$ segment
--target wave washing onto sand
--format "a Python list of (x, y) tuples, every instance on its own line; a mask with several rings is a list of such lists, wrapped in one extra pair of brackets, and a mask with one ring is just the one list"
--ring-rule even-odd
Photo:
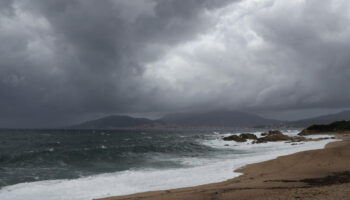
[[(208, 140), (203, 140), (199, 142), (210, 147), (220, 149), (230, 148), (231, 149), (237, 149), (237, 153), (229, 155), (219, 155), (214, 158), (190, 158), (179, 160), (191, 167), (158, 170), (152, 169), (122, 171), (114, 173), (108, 173), (81, 178), (68, 180), (56, 180), (22, 183), (5, 187), (0, 190), (0, 200), (20, 200), (24, 199), (29, 200), (82, 200), (135, 193), (154, 190), (161, 190), (192, 186), (223, 181), (241, 175), (232, 171), (248, 164), (269, 160), (280, 156), (308, 150), (324, 148), (327, 143), (337, 140), (332, 139), (294, 144), (282, 142), (267, 143), (261, 144), (253, 144), (249, 141), (244, 143), (227, 142), (220, 139), (224, 134), (213, 134), (212, 138)], [(288, 131), (283, 133), (293, 136), (296, 135), (297, 131)], [(257, 131), (256, 135), (261, 135)], [(324, 135), (319, 137), (325, 137)]]

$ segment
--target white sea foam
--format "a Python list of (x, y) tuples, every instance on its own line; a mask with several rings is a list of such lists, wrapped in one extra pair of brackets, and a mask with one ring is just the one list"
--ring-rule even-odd
[[(201, 142), (214, 148), (233, 148), (245, 152), (229, 155), (225, 155), (210, 159), (188, 158), (182, 162), (188, 162), (192, 167), (176, 169), (158, 170), (149, 169), (132, 171), (125, 171), (98, 175), (76, 179), (68, 180), (60, 180), (42, 181), (27, 183), (22, 183), (5, 187), (0, 190), (0, 200), (20, 200), (24, 199), (29, 200), (83, 200), (118, 195), (123, 195), (140, 192), (155, 190), (160, 190), (192, 186), (223, 181), (240, 175), (232, 171), (247, 164), (273, 159), (279, 156), (307, 150), (323, 148), (328, 142), (335, 141), (335, 139), (331, 139), (314, 142), (307, 142), (297, 145), (293, 145), (282, 142), (267, 143), (261, 144), (251, 144), (247, 143), (231, 145), (227, 147), (223, 141), (219, 138)], [(295, 132), (289, 132), (288, 135), (295, 135)]]

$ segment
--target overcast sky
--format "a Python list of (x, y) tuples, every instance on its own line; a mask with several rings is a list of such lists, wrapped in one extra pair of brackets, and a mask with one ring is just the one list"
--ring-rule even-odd
[(214, 109), (222, 108), (260, 113), (274, 118), (293, 119), (350, 108), (350, 0), (344, 0), (185, 0), (15, 0), (1, 0), (0, 5), (0, 127), (51, 127), (69, 124), (110, 114), (128, 114), (152, 117), (175, 111)]

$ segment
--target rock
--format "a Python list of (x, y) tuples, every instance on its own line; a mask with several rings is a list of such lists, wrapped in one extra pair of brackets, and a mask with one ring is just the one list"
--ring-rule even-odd
[(257, 138), (258, 137), (253, 134), (249, 133), (243, 133), (238, 136), (236, 135), (227, 136), (229, 137), (224, 137), (223, 140), (228, 141), (244, 142), (248, 141), (247, 140), (247, 139), (251, 139), (256, 140)]
[(253, 134), (249, 133), (242, 133), (242, 135), (241, 133), (239, 137), (246, 139), (253, 139), (253, 140), (257, 139), (257, 136)]
[(224, 137), (223, 140), (228, 141), (244, 142), (247, 140), (236, 135), (230, 135), (232, 136)]
[[(265, 137), (262, 137), (256, 139), (256, 140), (252, 142), (252, 144), (269, 142), (284, 141), (286, 141), (286, 143), (290, 143), (293, 145), (294, 145), (298, 142), (317, 141), (325, 139), (330, 139), (328, 138), (320, 138), (314, 139), (310, 138), (306, 138), (302, 136), (297, 136), (291, 137), (287, 135), (284, 135), (281, 131), (275, 130), (271, 130), (273, 131), (268, 131), (268, 133), (262, 133), (261, 135)], [(242, 134), (241, 135), (243, 138)]]
[(268, 131), (268, 133), (261, 133), (261, 136), (266, 136), (281, 135), (282, 134), (283, 136), (282, 132), (281, 132), (277, 130), (270, 130), (272, 131)]
[(271, 130), (270, 132), (269, 130), (267, 136), (279, 135), (283, 135), (281, 131), (275, 130)]
[(269, 131), (267, 135), (264, 137), (258, 138), (256, 141), (256, 143), (263, 143), (268, 142), (283, 141), (289, 140), (292, 138), (288, 136), (283, 134), (279, 131)]

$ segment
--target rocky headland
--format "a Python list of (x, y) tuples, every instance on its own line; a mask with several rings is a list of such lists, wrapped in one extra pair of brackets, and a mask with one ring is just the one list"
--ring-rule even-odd
[(339, 134), (346, 133), (350, 133), (350, 121), (338, 121), (328, 124), (318, 124), (310, 126), (299, 133), (298, 135), (303, 136), (307, 135), (320, 134), (335, 133), (335, 132)]

